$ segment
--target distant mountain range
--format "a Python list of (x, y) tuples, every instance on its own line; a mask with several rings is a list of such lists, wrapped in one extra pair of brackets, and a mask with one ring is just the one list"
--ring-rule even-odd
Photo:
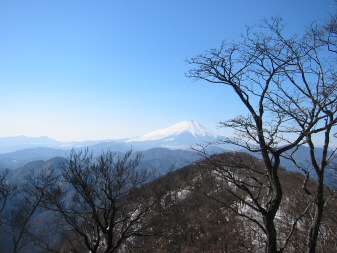
[(8, 137), (0, 138), (0, 153), (4, 153), (11, 152), (23, 149), (38, 147), (54, 147), (60, 145), (61, 143), (50, 138), (45, 136), (39, 137), (28, 137), (21, 135), (22, 136)]
[(12, 152), (19, 150), (35, 148), (43, 147), (46, 148), (50, 148), (69, 149), (73, 147), (82, 147), (91, 146), (103, 142), (101, 141), (94, 141), (72, 142), (65, 142), (57, 141), (45, 136), (39, 137), (28, 137), (21, 135), (22, 136), (6, 137), (0, 138), (0, 154)]
[[(124, 152), (131, 149), (143, 152), (142, 167), (150, 167), (158, 169), (161, 174), (170, 169), (176, 169), (187, 165), (200, 158), (190, 149), (209, 143), (215, 143), (220, 139), (224, 139), (225, 137), (217, 135), (209, 131), (199, 123), (193, 120), (186, 120), (166, 128), (157, 130), (144, 135), (127, 139), (117, 140), (92, 141), (76, 142), (61, 142), (45, 137), (29, 137), (21, 136), (0, 138), (0, 168), (5, 168), (12, 169), (23, 168), (27, 164), (34, 161), (46, 161), (52, 158), (57, 157), (66, 158), (72, 148), (76, 150), (87, 148), (95, 156), (99, 154), (103, 151), (109, 150), (117, 152)], [(238, 150), (238, 147), (231, 144), (208, 146), (209, 153), (218, 153), (228, 151)], [(296, 160), (305, 164), (308, 152), (307, 147), (302, 146), (296, 154)], [(283, 159), (281, 164), (289, 170), (296, 171), (292, 163)]]
[[(138, 167), (141, 168), (151, 169), (155, 170), (158, 176), (163, 175), (172, 170), (176, 170), (185, 166), (191, 164), (200, 158), (195, 152), (186, 150), (172, 150), (164, 148), (153, 148), (142, 152), (142, 158)], [(56, 170), (54, 171), (59, 171), (60, 167), (62, 167), (66, 161), (66, 158), (58, 156), (49, 159), (41, 160), (37, 160), (31, 161), (15, 169), (10, 170), (7, 179), (11, 182), (19, 182), (23, 180), (26, 175), (32, 170), (37, 170), (45, 168), (52, 168)], [(0, 172), (4, 169), (0, 169)]]
[[(179, 150), (183, 151), (190, 150), (191, 147), (197, 147), (198, 144), (204, 144), (217, 141), (218, 135), (212, 133), (197, 122), (193, 120), (187, 120), (167, 128), (154, 131), (145, 135), (127, 139), (119, 140), (90, 141), (80, 142), (61, 142), (45, 137), (27, 137), (23, 136), (0, 138), (0, 168), (4, 168), (15, 169), (23, 166), (29, 162), (40, 160), (47, 160), (54, 157), (66, 157), (72, 148), (77, 149), (82, 149), (87, 147), (94, 155), (98, 155), (103, 151), (109, 150), (119, 152), (124, 152), (130, 149), (137, 151), (141, 151), (147, 154), (149, 149), (155, 150), (160, 153), (164, 152), (162, 148), (173, 150)], [(184, 158), (177, 153), (187, 153), (176, 151), (178, 152), (170, 152), (170, 156), (173, 164), (179, 165), (183, 166), (192, 161), (189, 157), (184, 163), (180, 161)], [(232, 149), (236, 147), (228, 145), (223, 147), (213, 147), (211, 152), (222, 151)], [(163, 164), (163, 161), (169, 162), (161, 155), (161, 161), (156, 162)], [(172, 156), (173, 153), (180, 159), (173, 159)]]
[(88, 141), (78, 142), (60, 142), (44, 136), (40, 137), (31, 137), (21, 136), (0, 138), (0, 154), (12, 152), (25, 149), (37, 148), (41, 147), (59, 149), (65, 149), (89, 147), (93, 147), (95, 149), (104, 148), (112, 148), (117, 150), (122, 149), (127, 149), (131, 147), (141, 150), (157, 147), (163, 147), (173, 149), (188, 149), (192, 146), (203, 143), (216, 141), (219, 136), (209, 131), (196, 121), (192, 120), (186, 120), (164, 129), (159, 129), (144, 135), (127, 139), (117, 140)]
[[(51, 139), (47, 137), (29, 137), (23, 136), (0, 138), (0, 168), (7, 168), (14, 169), (22, 166), (29, 162), (37, 160), (46, 160), (57, 156), (65, 158), (72, 148), (77, 149), (82, 149), (87, 147), (95, 156), (105, 150), (110, 150), (120, 152), (124, 152), (130, 149), (137, 151), (144, 151), (155, 148), (163, 148), (179, 150), (188, 150), (192, 147), (197, 147), (198, 144), (203, 144), (217, 141), (217, 135), (212, 133), (197, 122), (193, 120), (187, 120), (167, 128), (154, 131), (145, 135), (127, 139), (119, 140), (90, 141), (80, 142), (62, 142)], [(222, 151), (225, 149), (231, 149), (230, 146), (219, 148), (213, 148), (213, 153), (215, 150)]]

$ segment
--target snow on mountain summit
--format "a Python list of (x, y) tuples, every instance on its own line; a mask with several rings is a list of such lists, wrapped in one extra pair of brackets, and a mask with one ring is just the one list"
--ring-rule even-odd
[(168, 138), (179, 135), (183, 133), (189, 133), (193, 135), (195, 137), (204, 137), (208, 136), (213, 137), (218, 137), (210, 132), (196, 121), (194, 120), (186, 120), (181, 122), (164, 129), (160, 129), (141, 136), (129, 139), (128, 142), (137, 141), (141, 141), (158, 140)]

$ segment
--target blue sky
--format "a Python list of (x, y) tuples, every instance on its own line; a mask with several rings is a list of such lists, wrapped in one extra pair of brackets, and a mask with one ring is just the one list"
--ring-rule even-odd
[(195, 82), (185, 77), (189, 67), (185, 60), (210, 48), (217, 47), (222, 40), (236, 40), (245, 29), (245, 25), (256, 25), (261, 19), (280, 15), (287, 25), (288, 32), (302, 32), (305, 26), (314, 20), (326, 20), (336, 9), (332, 0), (287, 0), (283, 1), (259, 0), (234, 1), (218, 0), (172, 0), (168, 1), (150, 0), (111, 0), (107, 1), (65, 0), (54, 1), (50, 0), (37, 1), (29, 0), (0, 0), (0, 137), (21, 135), (32, 136), (46, 136), (63, 141), (95, 139), (115, 139), (141, 135), (159, 128), (164, 128), (186, 119), (194, 119), (209, 129), (221, 134), (231, 134), (223, 130), (217, 129), (217, 121), (231, 118), (242, 113), (242, 107), (230, 90), (222, 86), (211, 85), (204, 82)]

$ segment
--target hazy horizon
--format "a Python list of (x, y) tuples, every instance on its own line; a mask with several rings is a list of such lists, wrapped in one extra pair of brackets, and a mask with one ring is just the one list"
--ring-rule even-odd
[[(195, 120), (183, 120), (185, 121), (177, 122), (176, 124), (159, 129), (152, 129), (152, 131), (146, 133), (138, 136), (129, 136), (125, 138), (113, 139), (91, 139), (79, 140), (79, 142), (84, 141), (105, 141), (109, 140), (114, 141), (138, 138), (139, 137), (146, 135), (151, 134), (154, 132), (162, 131), (165, 130), (169, 130), (169, 128), (173, 128), (180, 124), (187, 122), (192, 122)], [(63, 141), (52, 138), (48, 136), (32, 136), (20, 135), (16, 135), (14, 136), (10, 136), (0, 137), (0, 139), (9, 138), (46, 138), (51, 139), (55, 141), (62, 142), (78, 142), (75, 140), (63, 140)], [(217, 134), (217, 133), (204, 128), (204, 130), (211, 134)], [(198, 122), (195, 123), (200, 125), (200, 127), (204, 127)], [(186, 130), (190, 130), (188, 129), (183, 129)]]

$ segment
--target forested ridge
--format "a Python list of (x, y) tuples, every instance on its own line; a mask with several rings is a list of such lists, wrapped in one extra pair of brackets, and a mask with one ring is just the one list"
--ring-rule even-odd
[[(6, 252), (40, 252), (88, 252), (88, 245), (95, 246), (95, 239), (99, 239), (95, 252), (264, 252), (266, 247), (266, 237), (263, 230), (254, 219), (259, 219), (253, 208), (249, 206), (247, 193), (237, 188), (214, 165), (222, 162), (225, 167), (235, 161), (238, 166), (231, 166), (231, 176), (249, 183), (248, 172), (242, 165), (250, 165), (249, 169), (261, 174), (264, 169), (263, 163), (256, 158), (245, 153), (228, 152), (216, 155), (169, 173), (148, 183), (138, 185), (119, 197), (115, 198), (116, 204), (100, 206), (96, 200), (97, 213), (93, 212), (84, 199), (80, 201), (78, 196), (68, 200), (73, 204), (56, 209), (62, 202), (57, 201), (57, 191), (61, 190), (51, 183), (55, 183), (45, 170), (34, 173), (40, 176), (40, 182), (35, 181), (35, 192), (30, 188), (30, 199), (16, 216), (11, 217), (12, 223), (7, 219), (3, 225), (8, 239)], [(284, 190), (282, 204), (277, 214), (275, 223), (284, 252), (304, 252), (307, 232), (310, 226), (313, 211), (312, 200), (304, 191), (299, 183), (303, 181), (305, 176), (300, 173), (290, 172), (282, 168), (279, 173)], [(326, 204), (317, 244), (317, 252), (336, 252), (337, 221), (335, 215), (337, 194), (331, 189), (326, 187)], [(104, 222), (104, 217), (112, 210), (117, 210), (113, 223), (115, 227), (111, 234), (111, 244), (116, 248), (108, 247), (106, 233), (103, 232), (104, 226), (99, 226), (98, 221)], [(38, 200), (37, 196), (41, 196), (36, 215), (26, 220), (26, 226), (22, 231), (21, 240), (10, 242), (10, 238), (18, 238), (25, 220), (33, 209), (33, 200)], [(150, 179), (144, 174), (133, 174), (132, 182)], [(261, 200), (268, 198), (266, 190), (256, 188), (254, 192), (260, 191), (259, 196)], [(307, 186), (309, 191), (316, 187), (314, 181), (310, 179)], [(42, 184), (46, 187), (44, 196), (37, 194)], [(19, 242), (15, 251), (9, 246)], [(92, 175), (86, 174), (84, 178), (89, 182)], [(73, 215), (65, 216), (61, 213), (71, 211)], [(83, 190), (98, 191), (98, 189), (83, 188)], [(129, 165), (137, 165), (133, 159)], [(127, 174), (125, 170), (120, 176)], [(261, 177), (255, 180), (265, 180)], [(87, 245), (86, 240), (92, 241)], [(101, 216), (99, 220), (95, 215)]]

